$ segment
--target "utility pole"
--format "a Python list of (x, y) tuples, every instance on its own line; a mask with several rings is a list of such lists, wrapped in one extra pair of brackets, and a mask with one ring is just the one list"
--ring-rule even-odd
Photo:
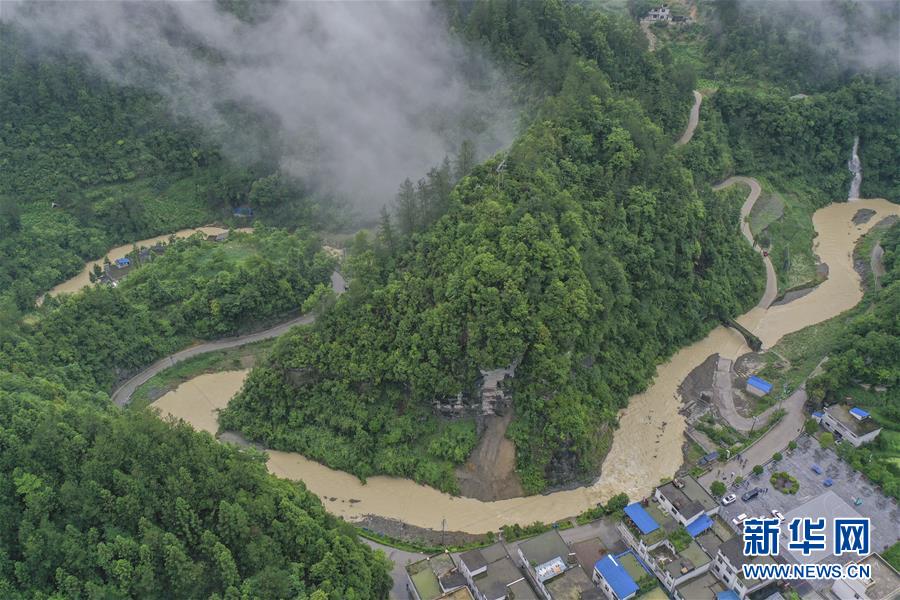
[(445, 534), (446, 522), (446, 518), (442, 518), (442, 531), (441, 546), (445, 548)]

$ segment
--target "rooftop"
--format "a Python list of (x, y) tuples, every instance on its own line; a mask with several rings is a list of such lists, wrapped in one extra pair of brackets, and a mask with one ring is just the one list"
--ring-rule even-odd
[(727, 590), (726, 586), (713, 576), (712, 572), (707, 572), (702, 575), (676, 587), (676, 589), (683, 598), (691, 600), (713, 600), (717, 594)]
[(509, 557), (504, 557), (489, 564), (486, 572), (475, 577), (473, 581), (478, 591), (490, 598), (497, 598), (506, 594), (507, 586), (524, 578), (522, 573)]
[(479, 549), (475, 549), (462, 553), (459, 557), (460, 562), (465, 564), (469, 571), (473, 572), (487, 566), (487, 561)]
[(533, 538), (520, 543), (518, 547), (528, 562), (534, 567), (541, 565), (558, 557), (564, 560), (568, 557), (569, 549), (556, 529), (553, 529)]
[(583, 591), (589, 590), (594, 587), (591, 581), (581, 568), (571, 568), (562, 575), (553, 579), (545, 584), (545, 586), (554, 600), (580, 600)]
[(539, 600), (537, 595), (525, 579), (524, 578), (507, 587), (508, 588), (509, 596), (517, 600)]
[(673, 579), (677, 578), (709, 563), (712, 559), (699, 545), (696, 541), (692, 541), (685, 549), (678, 553), (673, 553), (665, 544), (650, 552), (660, 567), (669, 573)]
[(691, 517), (700, 512), (704, 512), (717, 506), (715, 499), (692, 477), (686, 477), (677, 480), (684, 485), (680, 489), (676, 487), (674, 480), (658, 488), (661, 494), (669, 500), (684, 517)]
[(611, 555), (607, 555), (595, 564), (596, 571), (600, 573), (619, 598), (624, 598), (634, 593), (639, 589), (637, 584), (623, 566)]
[(422, 600), (435, 600), (442, 597), (442, 581), (445, 588), (450, 588), (465, 584), (464, 578), (455, 570), (456, 566), (450, 554), (443, 553), (419, 561), (406, 567), (415, 588)]
[(756, 376), (752, 376), (748, 378), (747, 384), (752, 386), (760, 390), (766, 394), (770, 392), (772, 388), (772, 384), (767, 381), (760, 378)]
[(435, 600), (441, 596), (442, 592), (437, 577), (431, 569), (428, 563), (428, 558), (422, 560), (407, 566), (407, 571), (414, 586), (419, 596), (423, 600)]
[(646, 509), (637, 501), (625, 507), (624, 512), (632, 521), (642, 534), (648, 534), (654, 531), (660, 527), (660, 523), (650, 515)]
[(852, 409), (845, 404), (828, 406), (825, 411), (857, 436), (865, 435), (880, 428), (876, 422), (870, 418), (866, 412), (862, 411), (867, 417), (859, 418), (852, 413), (853, 410), (861, 411), (855, 407)]
[(871, 554), (861, 561), (861, 564), (870, 565), (872, 573), (872, 579), (873, 583), (867, 588), (867, 595), (873, 600), (877, 600), (900, 597), (900, 574), (885, 560), (879, 554)]
[(570, 546), (571, 550), (575, 554), (579, 564), (588, 575), (592, 574), (594, 564), (600, 559), (602, 555), (607, 553), (608, 549), (604, 546), (599, 538), (589, 538), (589, 539), (574, 543)]
[(446, 594), (440, 597), (440, 600), (474, 600), (473, 596), (467, 587), (464, 586), (460, 588)]
[[(743, 535), (737, 535), (721, 545), (719, 550), (727, 559), (730, 564), (737, 570), (740, 577), (743, 580), (741, 568), (743, 564), (772, 564), (785, 562), (781, 557), (763, 556), (745, 556), (743, 553)], [(817, 513), (807, 513), (811, 515)]]

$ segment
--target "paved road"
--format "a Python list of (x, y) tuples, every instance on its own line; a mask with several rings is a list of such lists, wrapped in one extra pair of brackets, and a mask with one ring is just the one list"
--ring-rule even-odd
[[(765, 464), (775, 452), (782, 451), (787, 447), (788, 443), (799, 435), (805, 419), (803, 408), (807, 398), (805, 385), (799, 388), (784, 401), (781, 406), (786, 412), (785, 416), (768, 432), (742, 453), (742, 459), (746, 462), (744, 467), (736, 457), (723, 465), (719, 466), (700, 478), (700, 482), (708, 489), (710, 485), (715, 479), (719, 470), (728, 477), (725, 482), (731, 484), (731, 473), (745, 477), (752, 471), (753, 466)], [(766, 422), (760, 421), (757, 425), (764, 426)]]
[(703, 97), (699, 91), (695, 90), (693, 91), (694, 99), (694, 103), (690, 111), (688, 124), (681, 138), (674, 145), (679, 146), (687, 144), (692, 138), (699, 121), (699, 117), (700, 109)]
[[(281, 336), (292, 327), (312, 323), (316, 317), (310, 313), (278, 324), (268, 329), (244, 335), (212, 341), (196, 345), (162, 358), (131, 378), (114, 390), (111, 396), (112, 401), (117, 405), (122, 406), (128, 404), (137, 388), (147, 382), (150, 378), (184, 360), (207, 353), (222, 350), (233, 348)], [(331, 277), (332, 289), (338, 295), (346, 291), (346, 283), (343, 277), (336, 270)]]
[(381, 549), (393, 563), (391, 574), (393, 581), (393, 587), (390, 593), (390, 598), (394, 600), (405, 600), (411, 597), (407, 589), (407, 578), (405, 568), (407, 565), (427, 557), (425, 554), (410, 552), (398, 549), (375, 542), (366, 538), (360, 538), (360, 540), (374, 549)]

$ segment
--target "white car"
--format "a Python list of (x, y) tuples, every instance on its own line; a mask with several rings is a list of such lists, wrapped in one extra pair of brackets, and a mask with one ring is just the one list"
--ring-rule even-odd
[(780, 511), (776, 509), (771, 509), (771, 514), (781, 522), (785, 521), (785, 517), (784, 516)]
[(726, 506), (734, 502), (735, 502), (736, 498), (737, 498), (736, 494), (732, 493), (725, 496), (721, 499), (722, 506)]
[(747, 519), (747, 515), (748, 514), (744, 513), (739, 514), (736, 518), (732, 519), (732, 523), (736, 526), (740, 525), (743, 521)]

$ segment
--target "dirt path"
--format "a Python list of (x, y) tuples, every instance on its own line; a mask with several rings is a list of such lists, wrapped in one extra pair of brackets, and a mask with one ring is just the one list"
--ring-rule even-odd
[[(111, 395), (112, 402), (122, 407), (127, 404), (138, 387), (147, 382), (150, 378), (184, 360), (207, 353), (237, 347), (280, 336), (295, 326), (313, 323), (315, 316), (308, 314), (283, 322), (265, 330), (234, 337), (226, 338), (196, 345), (161, 359), (157, 361), (119, 386)], [(332, 288), (336, 294), (342, 294), (346, 289), (346, 283), (343, 277), (335, 271), (331, 276)]]
[(692, 138), (699, 121), (699, 115), (703, 96), (699, 91), (695, 90), (693, 91), (694, 99), (694, 103), (690, 111), (689, 117), (689, 121), (685, 130), (680, 139), (676, 142), (676, 146), (686, 145)]
[(648, 40), (648, 50), (651, 52), (655, 51), (657, 44), (657, 39), (655, 35), (650, 28), (652, 24), (650, 21), (644, 20), (640, 20), (640, 26), (646, 36)]
[(498, 500), (522, 496), (524, 492), (515, 469), (515, 444), (504, 435), (513, 417), (513, 410), (508, 410), (504, 416), (485, 416), (485, 429), (478, 443), (466, 463), (456, 471), (462, 495), (481, 500)]

